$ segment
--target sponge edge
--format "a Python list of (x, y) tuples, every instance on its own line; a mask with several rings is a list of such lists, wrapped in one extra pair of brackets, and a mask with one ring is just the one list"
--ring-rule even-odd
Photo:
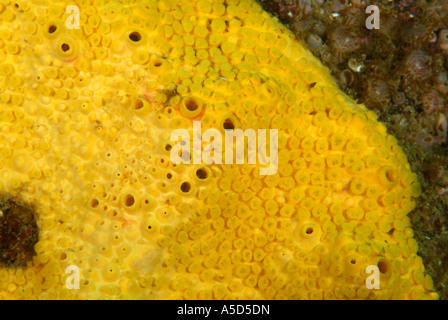
[[(67, 29), (65, 8), (72, 3), (42, 1), (38, 6), (25, 1), (0, 5), (2, 24), (0, 34), (0, 192), (19, 196), (35, 206), (38, 213), (39, 241), (35, 246), (36, 255), (24, 269), (0, 268), (0, 299), (182, 299), (437, 299), (430, 276), (426, 275), (407, 213), (413, 209), (421, 189), (400, 147), (372, 112), (354, 102), (338, 89), (328, 70), (276, 20), (272, 18), (253, 0), (217, 0), (181, 1), (163, 0), (157, 1), (79, 1), (80, 29)], [(223, 133), (226, 126), (244, 129), (278, 129), (279, 172), (266, 176), (259, 175), (259, 165), (172, 164), (169, 152), (177, 142), (169, 139), (174, 129), (193, 130), (193, 121), (201, 121), (202, 131), (214, 128)], [(67, 288), (67, 266), (77, 266), (80, 272), (80, 290)], [(380, 289), (366, 288), (367, 266), (375, 266), (379, 272)]]

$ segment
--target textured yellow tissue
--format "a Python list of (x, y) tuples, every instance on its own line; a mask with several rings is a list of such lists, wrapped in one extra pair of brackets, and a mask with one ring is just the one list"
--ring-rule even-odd
[[(339, 90), (325, 67), (292, 34), (251, 0), (201, 1), (77, 1), (77, 7), (66, 11), (71, 2), (32, 0), (0, 3), (0, 192), (34, 205), (40, 233), (35, 255), (26, 268), (0, 268), (0, 299), (91, 299), (95, 298), (180, 299), (343, 299), (436, 298), (430, 278), (425, 273), (407, 213), (415, 207), (414, 198), (422, 191), (398, 143), (365, 107), (354, 102)], [(177, 128), (192, 131), (192, 121), (201, 121), (202, 129), (278, 129), (278, 172), (273, 175), (259, 176), (259, 164), (172, 164), (169, 152), (177, 141), (170, 141), (170, 133)], [(378, 272), (380, 289), (367, 289), (368, 265)], [(78, 269), (80, 289), (72, 289)]]

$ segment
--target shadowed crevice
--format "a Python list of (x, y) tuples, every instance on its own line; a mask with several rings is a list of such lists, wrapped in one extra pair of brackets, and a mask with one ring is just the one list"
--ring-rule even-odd
[(7, 267), (14, 268), (27, 266), (27, 262), (31, 260), (36, 254), (34, 247), (38, 241), (39, 233), (38, 227), (36, 221), (36, 215), (34, 207), (8, 194), (0, 194), (0, 267)]

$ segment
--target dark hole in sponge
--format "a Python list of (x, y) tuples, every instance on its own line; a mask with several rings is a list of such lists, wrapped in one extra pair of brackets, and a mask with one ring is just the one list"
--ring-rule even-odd
[(92, 208), (94, 208), (98, 207), (99, 203), (99, 201), (95, 198), (91, 200), (90, 204)]
[(377, 265), (380, 272), (384, 274), (388, 272), (389, 270), (389, 263), (385, 260), (380, 260)]
[(223, 125), (224, 129), (227, 130), (233, 130), (235, 128), (235, 124), (234, 124), (233, 120), (229, 119), (225, 119)]
[(127, 196), (126, 194), (125, 201), (125, 205), (128, 207), (130, 207), (134, 205), (135, 201), (134, 197), (130, 194), (128, 194)]
[(312, 234), (313, 232), (314, 231), (312, 227), (308, 227), (305, 232), (307, 233), (305, 234)]
[(186, 108), (190, 111), (194, 111), (198, 109), (199, 106), (198, 105), (197, 101), (194, 99), (187, 99), (185, 102), (185, 104)]
[(389, 181), (393, 183), (394, 181), (395, 183), (397, 179), (397, 175), (395, 171), (393, 170), (387, 170), (386, 173), (386, 177), (388, 180)]
[(136, 110), (140, 110), (142, 107), (143, 109), (144, 103), (139, 99), (137, 100), (136, 100), (134, 108)]
[(50, 25), (48, 29), (48, 33), (53, 33), (57, 30), (57, 26), (53, 25)]
[(181, 191), (185, 193), (188, 193), (189, 192), (191, 187), (190, 185), (191, 184), (187, 182), (183, 182), (181, 185)]
[(38, 227), (36, 221), (36, 212), (34, 207), (18, 199), (7, 194), (0, 194), (0, 267), (7, 267), (14, 268), (27, 266), (27, 262), (31, 260), (36, 254), (34, 247), (38, 241), (39, 233)]
[(208, 176), (207, 170), (204, 168), (199, 168), (196, 172), (196, 176), (200, 179), (206, 179)]
[(70, 50), (70, 47), (67, 43), (63, 43), (61, 46), (61, 48), (64, 52), (68, 52), (66, 51)]
[(132, 41), (137, 42), (141, 40), (141, 36), (139, 32), (133, 32), (129, 34), (130, 41), (131, 39)]

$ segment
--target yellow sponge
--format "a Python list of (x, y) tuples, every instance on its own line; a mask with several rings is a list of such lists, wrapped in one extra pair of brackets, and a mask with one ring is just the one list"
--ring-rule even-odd
[[(40, 233), (35, 255), (26, 268), (0, 268), (0, 299), (182, 299), (397, 299), (431, 299), (438, 298), (424, 269), (407, 215), (422, 190), (397, 142), (365, 107), (357, 104), (340, 91), (326, 68), (287, 30), (252, 0), (76, 1), (79, 12), (66, 10), (72, 1), (5, 1), (0, 10), (0, 191), (34, 205)], [(224, 135), (225, 129), (278, 129), (278, 171), (273, 175), (259, 175), (260, 164), (173, 164), (169, 155), (177, 142), (169, 138), (174, 129), (187, 129), (191, 134), (194, 121), (201, 121), (201, 130), (215, 129)], [(379, 289), (366, 287), (367, 266), (375, 266), (379, 275)], [(207, 143), (200, 143), (199, 148), (179, 155), (185, 160), (194, 159), (196, 151), (205, 151)], [(72, 270), (79, 270), (79, 289), (73, 286)]]

